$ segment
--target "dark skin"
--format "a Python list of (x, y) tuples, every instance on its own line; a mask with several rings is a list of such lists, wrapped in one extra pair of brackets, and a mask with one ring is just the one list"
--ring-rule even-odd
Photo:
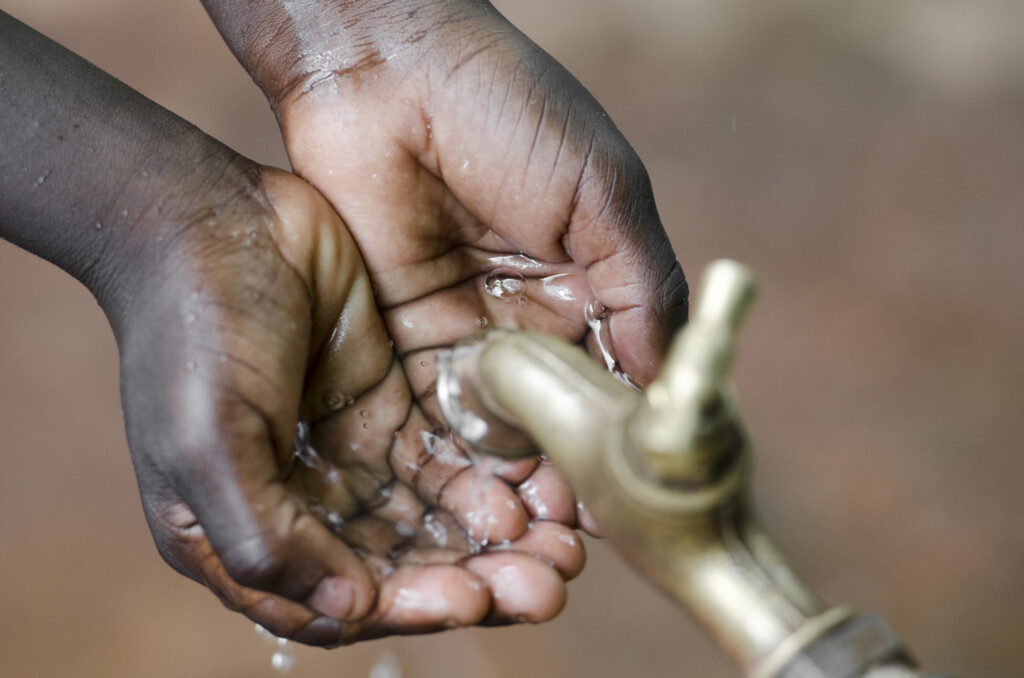
[[(400, 353), (408, 354), (451, 343), (452, 336), (473, 332), (477, 314), (453, 319), (447, 329), (429, 321), (434, 310), (422, 300), (478, 297), (489, 255), (523, 253), (578, 276), (579, 287), (606, 307), (613, 351), (625, 372), (642, 385), (654, 377), (667, 340), (686, 316), (687, 286), (658, 217), (647, 173), (640, 160), (600, 106), (568, 71), (511, 25), (486, 0), (202, 0), (224, 38), (275, 108), (294, 170), (317, 187), (346, 220), (379, 291), (378, 300)], [(582, 317), (582, 304), (551, 310), (561, 317), (544, 328), (599, 353)], [(516, 323), (504, 307), (480, 296), (477, 310), (503, 315), (502, 321)], [(415, 325), (414, 337), (403, 331), (405, 320)]]
[[(293, 164), (331, 203), (294, 176), (255, 165), (5, 15), (0, 22), (0, 124), (7, 153), (0, 158), (0, 235), (64, 268), (91, 289), (110, 319), (121, 353), (123, 398), (128, 437), (146, 514), (160, 553), (172, 566), (276, 634), (312, 644), (333, 645), (390, 634), (551, 618), (564, 604), (564, 581), (578, 574), (585, 556), (571, 527), (591, 525), (550, 465), (536, 460), (506, 464), (479, 459), (445, 431), (433, 394), (435, 352), (484, 324), (541, 329), (599, 349), (582, 310), (595, 301), (607, 308), (611, 349), (639, 383), (654, 374), (665, 338), (685, 313), (685, 285), (659, 225), (642, 165), (583, 89), (485, 5), (452, 3), (469, 21), (431, 18), (404, 57), (326, 76), (294, 67), (298, 44), (281, 36), (243, 48), (238, 41), (264, 35), (281, 3), (207, 3), (212, 15), (277, 107)], [(524, 112), (513, 125), (486, 126), (491, 100), (459, 78), (486, 64), (507, 92), (503, 112), (519, 101)], [(453, 62), (448, 43), (495, 37), (504, 36), (493, 63), (471, 59), (441, 83), (435, 68)], [(511, 271), (525, 276), (523, 304), (496, 298), (483, 290), (488, 273)], [(394, 21), (371, 20), (353, 45), (398, 30)], [(402, 3), (364, 4), (357, 18), (346, 3), (336, 16), (362, 20)], [(341, 59), (353, 59), (325, 42), (302, 53)], [(478, 171), (453, 174), (445, 168), (465, 157)], [(458, 102), (480, 101), (470, 118), (458, 116)], [(519, 82), (513, 58), (539, 79)], [(538, 115), (532, 102), (538, 91), (551, 100)], [(429, 118), (422, 118), (426, 93), (432, 89)], [(294, 458), (298, 422), (302, 451)], [(430, 14), (411, 7), (407, 19)], [(509, 150), (533, 149), (524, 160)]]

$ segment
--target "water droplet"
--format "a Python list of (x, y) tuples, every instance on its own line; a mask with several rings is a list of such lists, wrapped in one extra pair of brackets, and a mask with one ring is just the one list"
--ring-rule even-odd
[(574, 291), (568, 283), (570, 279), (570, 273), (561, 273), (545, 277), (541, 279), (543, 290), (548, 296), (560, 301), (574, 301), (576, 297)]
[(193, 361), (188, 361), (185, 365), (186, 370), (190, 372), (195, 371), (196, 367), (196, 363)]
[(481, 316), (476, 319), (476, 323), (478, 327), (483, 328), (487, 327), (489, 324), (489, 319), (485, 316)]
[(368, 429), (369, 428), (369, 424), (368, 422), (364, 422), (362, 425), (363, 430), (364, 429)]
[(526, 285), (524, 276), (517, 271), (508, 269), (499, 269), (488, 274), (484, 284), (486, 292), (492, 297), (502, 300), (513, 301), (522, 298)]
[(141, 173), (142, 177), (147, 177), (149, 176), (148, 171), (143, 170)]
[(281, 673), (289, 673), (294, 667), (296, 662), (294, 650), (292, 644), (286, 639), (277, 637), (257, 623), (254, 630), (259, 637), (274, 648), (274, 652), (271, 658), (271, 666)]
[(608, 370), (616, 379), (636, 390), (640, 390), (637, 385), (621, 366), (613, 352), (609, 323), (603, 321), (608, 317), (608, 309), (597, 301), (587, 303), (584, 309), (584, 318), (595, 338), (599, 350)]
[(591, 324), (595, 321), (599, 321), (605, 319), (607, 316), (607, 309), (601, 302), (593, 301), (586, 304), (584, 311), (586, 321)]
[(518, 490), (521, 497), (526, 505), (533, 509), (532, 514), (539, 519), (545, 519), (549, 514), (549, 509), (540, 494), (540, 487), (532, 480), (527, 480), (519, 486)]
[(279, 651), (274, 653), (271, 659), (271, 666), (277, 671), (283, 674), (290, 673), (295, 666), (296, 660), (293, 652), (289, 646), (286, 650)]
[(368, 412), (364, 409), (359, 411), (359, 416), (361, 417), (365, 417), (367, 413)]
[(448, 541), (448, 537), (446, 529), (441, 523), (434, 520), (433, 514), (427, 514), (423, 520), (423, 526), (439, 547), (443, 548), (447, 547)]
[(419, 364), (420, 364), (421, 367), (426, 367), (428, 363), (424, 360), (421, 360)]
[(97, 221), (94, 225), (94, 229), (98, 231), (102, 229), (103, 227), (102, 223), (98, 222)]
[(121, 213), (122, 217), (128, 217), (129, 215), (128, 209), (127, 211), (126, 209), (121, 211), (123, 212)]
[(189, 324), (193, 323), (196, 319), (196, 314), (194, 313), (188, 313), (185, 317), (185, 324)]
[(403, 537), (410, 537), (415, 534), (415, 530), (412, 526), (407, 523), (403, 521), (399, 521), (395, 523), (394, 528), (396, 533)]
[(336, 532), (339, 531), (345, 522), (344, 518), (337, 512), (331, 511), (327, 516), (327, 522), (332, 531)]
[(392, 650), (384, 650), (375, 664), (371, 669), (367, 678), (402, 678), (403, 673), (397, 657)]
[(355, 402), (355, 398), (350, 395), (346, 397), (346, 405), (351, 405)]

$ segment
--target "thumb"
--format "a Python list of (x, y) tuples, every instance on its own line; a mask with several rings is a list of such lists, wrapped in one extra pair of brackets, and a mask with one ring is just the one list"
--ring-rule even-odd
[(186, 466), (175, 474), (174, 488), (197, 517), (226, 573), (241, 586), (266, 592), (304, 604), (320, 614), (344, 620), (360, 619), (372, 608), (375, 594), (372, 578), (360, 558), (290, 495), (281, 481), (267, 420), (247, 404), (228, 398), (205, 411), (217, 413), (201, 423), (192, 420), (191, 434), (179, 453)]

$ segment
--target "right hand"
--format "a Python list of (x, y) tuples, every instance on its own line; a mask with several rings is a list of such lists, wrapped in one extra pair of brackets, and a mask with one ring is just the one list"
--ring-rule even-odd
[[(576, 517), (571, 493), (550, 467), (535, 460), (501, 465), (469, 456), (430, 420), (414, 399), (408, 377), (379, 316), (365, 269), (343, 223), (315, 190), (291, 175), (237, 161), (207, 193), (168, 213), (162, 254), (135, 290), (116, 327), (121, 353), (125, 419), (145, 512), (160, 553), (175, 569), (209, 587), (227, 604), (278, 635), (313, 644), (334, 645), (390, 634), (427, 632), (469, 624), (547, 620), (564, 604), (564, 581), (576, 575), (585, 561), (582, 543), (572, 530)], [(301, 454), (293, 455), (300, 420), (309, 437), (300, 436)]]

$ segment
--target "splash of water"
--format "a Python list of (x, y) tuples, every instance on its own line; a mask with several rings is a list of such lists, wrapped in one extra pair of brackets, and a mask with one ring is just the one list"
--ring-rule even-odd
[(638, 386), (624, 370), (612, 351), (610, 328), (607, 322), (607, 310), (600, 302), (592, 301), (587, 304), (584, 309), (584, 318), (595, 338), (599, 350), (609, 372), (622, 383), (636, 390), (640, 390)]
[(279, 638), (260, 625), (256, 623), (255, 628), (256, 635), (263, 639), (269, 644), (273, 646), (274, 651), (271, 657), (271, 666), (277, 671), (282, 674), (287, 674), (295, 667), (296, 659), (293, 645), (286, 638)]

